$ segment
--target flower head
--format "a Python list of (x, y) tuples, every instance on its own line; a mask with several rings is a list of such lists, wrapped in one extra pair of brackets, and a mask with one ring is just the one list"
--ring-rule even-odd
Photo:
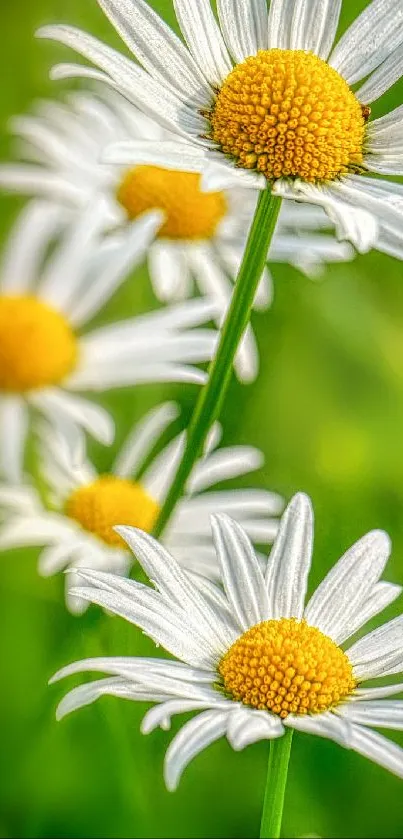
[(236, 751), (257, 740), (281, 737), (287, 727), (326, 737), (367, 757), (403, 778), (403, 749), (371, 729), (378, 727), (403, 728), (403, 701), (387, 699), (403, 691), (402, 684), (366, 688), (363, 682), (403, 672), (402, 615), (350, 645), (346, 643), (365, 623), (398, 597), (401, 587), (380, 580), (390, 552), (389, 538), (381, 530), (368, 533), (343, 555), (305, 605), (313, 538), (312, 510), (308, 497), (296, 494), (286, 511), (266, 565), (261, 565), (242, 526), (223, 514), (212, 518), (213, 535), (222, 578), (222, 587), (198, 577), (191, 578), (157, 542), (147, 535), (124, 526), (118, 529), (155, 585), (155, 589), (132, 581), (120, 583), (113, 576), (82, 570), (83, 585), (75, 593), (110, 610), (136, 624), (180, 661), (151, 658), (116, 658), (90, 659), (67, 666), (53, 678), (57, 679), (81, 671), (102, 671), (109, 677), (73, 689), (59, 704), (59, 718), (105, 694), (158, 702), (144, 717), (142, 729), (145, 734), (158, 726), (168, 729), (172, 715), (192, 711), (202, 712), (182, 727), (167, 750), (164, 776), (169, 789), (175, 788), (187, 763), (205, 747), (224, 735)]
[[(297, 0), (293, 2), (257, 0), (217, 0), (218, 23), (209, 0), (174, 0), (175, 10), (186, 46), (143, 0), (136, 0), (128, 6), (123, 0), (97, 0), (143, 68), (83, 32), (67, 26), (44, 27), (38, 34), (71, 46), (100, 68), (101, 72), (75, 65), (62, 65), (54, 71), (55, 77), (85, 76), (104, 80), (177, 136), (175, 142), (147, 144), (149, 153), (164, 159), (166, 165), (177, 166), (181, 155), (190, 171), (203, 171), (205, 188), (216, 189), (235, 184), (270, 189), (280, 196), (322, 205), (343, 234), (361, 249), (376, 241), (378, 223), (382, 239), (400, 244), (402, 220), (402, 185), (369, 178), (370, 173), (401, 175), (403, 168), (400, 140), (402, 108), (371, 122), (369, 106), (400, 78), (402, 72), (403, 14), (400, 0), (373, 0), (334, 47), (342, 0)], [(138, 160), (139, 142), (133, 144), (133, 160)], [(124, 152), (127, 161), (129, 151), (127, 143)]]
[(60, 209), (54, 204), (35, 201), (24, 210), (16, 225), (4, 252), (0, 277), (0, 472), (13, 481), (20, 480), (24, 454), (24, 446), (31, 408), (45, 414), (49, 420), (83, 428), (103, 443), (111, 443), (114, 431), (112, 419), (107, 412), (95, 403), (76, 395), (79, 391), (103, 391), (115, 387), (155, 381), (204, 381), (204, 373), (190, 364), (211, 359), (216, 343), (216, 331), (207, 329), (191, 330), (193, 326), (208, 322), (215, 314), (215, 305), (210, 301), (198, 299), (82, 333), (88, 324), (141, 258), (161, 220), (159, 213), (148, 213), (120, 233), (120, 241), (103, 238), (103, 210), (99, 203), (91, 205), (60, 235)]
[[(145, 213), (161, 211), (161, 222), (148, 242), (146, 252), (150, 275), (156, 295), (162, 302), (175, 302), (191, 296), (195, 283), (201, 293), (212, 300), (217, 310), (217, 323), (221, 322), (231, 297), (233, 277), (237, 275), (256, 202), (256, 193), (241, 186), (210, 192), (201, 191), (201, 173), (177, 167), (166, 169), (159, 158), (153, 166), (154, 142), (172, 143), (176, 138), (113, 91), (99, 85), (93, 92), (73, 92), (64, 104), (42, 101), (35, 114), (14, 119), (12, 127), (24, 144), (22, 150), (24, 162), (0, 165), (0, 185), (12, 190), (48, 197), (59, 205), (67, 223), (89, 203), (102, 198), (105, 230), (122, 230), (129, 220), (136, 221)], [(290, 201), (283, 209), (269, 256), (270, 262), (287, 262), (315, 277), (325, 263), (351, 259), (354, 251), (346, 242), (338, 242), (323, 211), (299, 206), (297, 217)], [(257, 375), (258, 355), (253, 332), (249, 327), (238, 353), (236, 364), (237, 373), (243, 381), (250, 381)], [(263, 309), (269, 305), (272, 295), (272, 279), (266, 267), (255, 301), (255, 309)], [(139, 143), (138, 165), (133, 165), (133, 143)], [(108, 145), (119, 143), (119, 162), (115, 163), (115, 145), (108, 156)], [(124, 165), (124, 148), (128, 145), (130, 164)]]
[[(71, 571), (84, 567), (126, 575), (134, 559), (125, 542), (115, 528), (121, 521), (151, 533), (175, 475), (183, 451), (184, 434), (178, 435), (155, 456), (143, 472), (143, 467), (162, 435), (179, 414), (175, 403), (165, 403), (150, 411), (131, 431), (109, 473), (100, 475), (82, 451), (83, 439), (79, 436), (74, 447), (56, 430), (47, 424), (41, 424), (39, 457), (42, 479), (46, 485), (51, 509), (45, 509), (36, 489), (6, 485), (0, 486), (0, 512), (3, 522), (0, 532), (0, 549), (32, 545), (44, 547), (39, 559), (39, 571), (46, 576), (68, 567)], [(216, 425), (202, 459), (196, 464), (181, 500), (163, 536), (163, 543), (189, 571), (216, 579), (219, 571), (211, 536), (209, 516), (215, 510), (231, 513), (243, 526), (256, 544), (266, 545), (271, 543), (277, 531), (277, 517), (283, 507), (283, 500), (275, 493), (253, 488), (212, 491), (214, 484), (251, 473), (262, 465), (263, 457), (257, 449), (247, 446), (217, 448), (222, 432)], [(67, 604), (72, 611), (82, 612), (87, 606), (85, 599), (75, 597), (70, 591), (78, 581), (73, 572), (67, 576)]]

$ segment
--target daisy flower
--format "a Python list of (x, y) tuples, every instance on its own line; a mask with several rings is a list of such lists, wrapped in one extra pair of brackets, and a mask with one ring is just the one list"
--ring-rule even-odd
[[(403, 173), (402, 131), (403, 107), (370, 122), (370, 105), (399, 79), (403, 71), (403, 8), (400, 0), (373, 0), (334, 46), (342, 0), (217, 0), (218, 23), (209, 0), (174, 0), (175, 12), (186, 46), (144, 0), (97, 0), (100, 6), (143, 68), (86, 33), (68, 26), (44, 26), (38, 36), (53, 39), (75, 49), (100, 69), (65, 64), (55, 69), (55, 78), (79, 76), (102, 79), (177, 136), (175, 141), (142, 144), (145, 152), (172, 167), (185, 164), (189, 171), (205, 170), (205, 187), (216, 190), (237, 183), (265, 189), (268, 185), (276, 195), (321, 205), (347, 238), (359, 246), (363, 239), (367, 242), (369, 224), (375, 242), (376, 228), (370, 214), (377, 219), (383, 237), (401, 240), (403, 187), (390, 181), (371, 179), (368, 174), (399, 175)], [(139, 142), (133, 143), (133, 156), (137, 159)], [(126, 161), (130, 152), (126, 143), (122, 151)]]
[[(65, 103), (47, 102), (39, 104), (35, 115), (16, 118), (11, 125), (23, 143), (21, 151), (25, 162), (0, 166), (0, 186), (16, 191), (46, 197), (66, 208), (66, 221), (98, 196), (102, 195), (106, 228), (119, 227), (149, 211), (159, 209), (164, 213), (164, 219), (150, 242), (147, 254), (150, 277), (157, 297), (164, 302), (181, 300), (191, 296), (195, 282), (201, 294), (211, 298), (216, 303), (219, 324), (231, 299), (233, 277), (237, 275), (256, 202), (255, 192), (239, 187), (207, 193), (200, 190), (200, 173), (166, 169), (152, 165), (154, 153), (148, 151), (148, 142), (173, 142), (176, 138), (117, 94), (100, 87), (97, 93), (77, 92), (70, 94)], [(306, 207), (295, 216), (295, 208), (287, 203), (283, 209), (269, 256), (271, 262), (288, 262), (314, 277), (326, 262), (350, 260), (355, 252), (346, 242), (337, 242), (333, 234), (326, 231), (330, 225), (323, 211)], [(243, 381), (253, 381), (258, 371), (258, 355), (253, 333), (250, 326), (237, 355), (236, 371)], [(272, 299), (271, 277), (266, 266), (255, 301), (255, 309), (265, 309)], [(129, 143), (129, 165), (125, 165), (119, 150), (119, 163), (113, 163), (113, 149), (108, 164), (103, 162), (104, 152), (109, 145), (120, 141)], [(140, 142), (139, 165), (133, 166), (132, 141)]]
[(165, 779), (168, 789), (174, 790), (187, 763), (211, 743), (225, 735), (236, 751), (255, 741), (281, 737), (288, 727), (327, 738), (372, 760), (403, 778), (403, 750), (372, 727), (403, 729), (403, 700), (389, 699), (403, 690), (402, 683), (368, 688), (364, 682), (403, 671), (402, 615), (350, 645), (347, 640), (400, 594), (400, 587), (380, 580), (391, 548), (387, 534), (376, 530), (361, 538), (334, 566), (305, 606), (313, 540), (311, 503), (305, 494), (295, 495), (284, 515), (269, 558), (263, 569), (243, 528), (226, 515), (212, 516), (212, 527), (223, 588), (201, 577), (191, 577), (162, 546), (146, 534), (128, 527), (118, 527), (119, 535), (126, 540), (156, 588), (93, 571), (79, 570), (83, 581), (76, 594), (119, 615), (139, 627), (178, 660), (118, 657), (86, 659), (63, 668), (52, 681), (83, 671), (102, 671), (108, 677), (76, 687), (63, 699), (58, 709), (58, 718), (107, 694), (133, 700), (157, 702), (143, 719), (142, 730), (145, 734), (159, 726), (168, 730), (172, 715), (192, 711), (201, 712), (183, 726), (168, 748), (165, 761)]
[(102, 407), (77, 394), (81, 391), (102, 391), (115, 387), (153, 381), (204, 381), (205, 374), (188, 363), (210, 360), (216, 343), (216, 333), (212, 330), (189, 328), (208, 321), (216, 313), (211, 302), (200, 299), (105, 326), (83, 333), (88, 323), (127, 276), (137, 261), (141, 259), (161, 219), (160, 213), (146, 214), (121, 234), (121, 242), (106, 240), (102, 234), (102, 209), (98, 203), (89, 207), (59, 240), (55, 235), (60, 225), (59, 209), (52, 204), (35, 201), (30, 204), (21, 215), (5, 248), (0, 275), (0, 472), (13, 481), (20, 480), (31, 407), (52, 420), (80, 426), (103, 443), (110, 443), (114, 433), (112, 418)]
[[(51, 509), (45, 509), (36, 489), (3, 484), (0, 488), (0, 506), (3, 522), (0, 532), (0, 550), (30, 545), (44, 547), (39, 560), (39, 573), (48, 576), (64, 568), (77, 569), (82, 566), (123, 575), (128, 573), (133, 557), (124, 541), (113, 528), (121, 520), (148, 532), (152, 530), (175, 475), (184, 444), (184, 435), (180, 434), (148, 463), (157, 441), (179, 414), (176, 403), (166, 403), (152, 410), (133, 428), (108, 474), (99, 475), (94, 466), (81, 451), (74, 451), (57, 429), (44, 425), (40, 433), (40, 462)], [(231, 513), (244, 527), (255, 543), (267, 545), (272, 542), (278, 528), (277, 516), (283, 510), (283, 501), (277, 494), (260, 489), (231, 489), (212, 491), (213, 485), (250, 473), (263, 465), (262, 453), (251, 446), (217, 448), (221, 433), (220, 427), (215, 425), (202, 459), (196, 464), (180, 501), (164, 534), (163, 542), (188, 570), (215, 579), (219, 573), (210, 530), (210, 514), (215, 510)], [(71, 588), (77, 581), (75, 573), (67, 575), (66, 603), (72, 611), (79, 613), (86, 608), (86, 601), (71, 594)]]

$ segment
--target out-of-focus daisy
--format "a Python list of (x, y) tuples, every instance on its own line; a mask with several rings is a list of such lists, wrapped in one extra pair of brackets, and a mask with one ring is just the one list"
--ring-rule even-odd
[(61, 218), (58, 208), (51, 204), (33, 201), (21, 215), (5, 249), (0, 278), (0, 472), (15, 482), (20, 479), (29, 420), (30, 409), (36, 409), (53, 421), (79, 425), (102, 442), (110, 443), (113, 437), (113, 422), (108, 413), (98, 405), (76, 394), (81, 391), (102, 391), (115, 387), (153, 381), (204, 381), (204, 373), (188, 364), (211, 359), (216, 342), (216, 334), (213, 330), (189, 328), (210, 320), (215, 312), (212, 302), (200, 299), (98, 328), (83, 334), (87, 324), (113, 293), (145, 251), (161, 220), (160, 213), (146, 214), (122, 233), (125, 242), (109, 241), (102, 236), (102, 208), (97, 204), (88, 208), (48, 254)]
[[(60, 41), (81, 53), (100, 69), (65, 64), (55, 69), (54, 77), (83, 76), (104, 80), (177, 136), (176, 142), (145, 144), (144, 151), (175, 167), (185, 160), (187, 169), (199, 172), (206, 169), (205, 186), (216, 189), (237, 183), (271, 189), (277, 195), (321, 205), (355, 244), (368, 240), (368, 225), (375, 241), (376, 229), (367, 212), (377, 217), (383, 235), (401, 240), (402, 218), (401, 186), (389, 181), (369, 179), (368, 173), (403, 174), (402, 129), (402, 107), (370, 123), (370, 105), (399, 79), (403, 71), (403, 8), (400, 0), (373, 0), (334, 47), (342, 0), (224, 0), (217, 0), (218, 23), (209, 0), (173, 0), (176, 13), (186, 46), (144, 0), (98, 0), (99, 4), (143, 68), (87, 34), (68, 26), (45, 26), (38, 36)], [(125, 143), (121, 153), (127, 162), (130, 148)], [(133, 159), (138, 159), (139, 142), (133, 144)], [(356, 84), (365, 78), (363, 85), (353, 91)]]
[[(121, 521), (151, 532), (176, 472), (183, 451), (184, 435), (179, 435), (158, 454), (139, 477), (143, 467), (159, 438), (179, 413), (175, 403), (166, 403), (151, 411), (131, 431), (109, 474), (98, 474), (93, 464), (72, 450), (59, 432), (46, 425), (42, 428), (40, 454), (43, 477), (48, 488), (51, 510), (45, 509), (36, 489), (6, 485), (0, 486), (0, 511), (4, 520), (0, 533), (0, 550), (28, 545), (45, 546), (39, 561), (39, 571), (45, 575), (51, 575), (66, 567), (76, 569), (83, 566), (125, 575), (134, 560), (125, 543), (113, 528)], [(215, 509), (232, 514), (244, 527), (254, 543), (267, 545), (272, 542), (278, 527), (277, 516), (283, 509), (282, 499), (277, 494), (260, 489), (231, 489), (210, 491), (215, 484), (250, 473), (263, 465), (262, 453), (249, 445), (215, 449), (220, 440), (220, 428), (214, 427), (204, 456), (196, 465), (181, 500), (163, 537), (163, 542), (187, 569), (214, 579), (219, 572), (211, 536), (210, 515)], [(67, 602), (72, 611), (81, 612), (87, 606), (86, 601), (69, 594), (76, 576), (70, 573), (67, 578)]]
[(225, 735), (236, 751), (255, 741), (282, 737), (287, 727), (329, 738), (369, 758), (403, 778), (403, 750), (371, 727), (403, 729), (403, 701), (390, 698), (403, 690), (402, 684), (366, 688), (362, 682), (403, 672), (402, 615), (342, 650), (347, 640), (400, 594), (401, 587), (379, 581), (391, 549), (387, 534), (376, 530), (363, 537), (334, 566), (305, 606), (305, 600), (313, 541), (311, 501), (303, 494), (295, 496), (284, 515), (266, 567), (262, 567), (243, 528), (226, 515), (213, 516), (212, 525), (223, 587), (189, 576), (160, 544), (142, 532), (119, 526), (118, 533), (126, 540), (156, 588), (91, 571), (79, 571), (84, 583), (75, 593), (133, 622), (180, 661), (151, 658), (95, 658), (75, 663), (58, 672), (55, 679), (84, 671), (101, 671), (109, 677), (76, 687), (61, 701), (58, 711), (59, 718), (105, 694), (159, 703), (145, 715), (142, 726), (144, 734), (159, 726), (169, 728), (171, 715), (192, 711), (202, 712), (184, 725), (167, 749), (164, 778), (169, 789), (175, 789), (186, 764), (209, 744)]
[[(156, 296), (164, 302), (180, 300), (190, 296), (195, 282), (201, 293), (216, 302), (219, 322), (226, 311), (232, 290), (232, 281), (238, 272), (256, 201), (254, 192), (240, 187), (211, 193), (201, 192), (199, 173), (165, 169), (152, 165), (154, 142), (173, 142), (175, 137), (118, 95), (101, 88), (97, 93), (71, 93), (65, 105), (48, 101), (38, 106), (37, 115), (15, 118), (13, 127), (23, 140), (21, 151), (26, 163), (0, 165), (0, 186), (30, 194), (45, 196), (67, 208), (66, 221), (100, 194), (103, 198), (106, 228), (120, 226), (152, 210), (160, 209), (165, 215), (148, 248), (148, 265)], [(287, 262), (314, 276), (326, 262), (350, 260), (355, 252), (347, 243), (337, 241), (333, 233), (325, 232), (330, 225), (323, 211), (300, 207), (296, 218), (295, 208), (287, 203), (283, 209), (269, 256), (270, 262)], [(244, 381), (251, 381), (257, 373), (258, 361), (253, 333), (249, 327), (237, 356), (237, 372)], [(110, 143), (128, 141), (130, 165), (125, 165), (119, 150), (119, 164), (113, 164), (114, 150), (108, 165), (103, 162), (103, 152)], [(264, 309), (271, 301), (271, 277), (266, 267), (256, 298), (255, 308)], [(133, 166), (132, 141), (140, 142), (139, 165)], [(146, 151), (151, 139), (151, 151)]]

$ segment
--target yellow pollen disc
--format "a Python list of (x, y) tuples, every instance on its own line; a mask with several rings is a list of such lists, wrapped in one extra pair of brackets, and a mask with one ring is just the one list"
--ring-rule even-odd
[(211, 136), (225, 154), (235, 158), (239, 166), (260, 171), (270, 180), (286, 177), (299, 178), (312, 182), (334, 179), (360, 165), (363, 160), (363, 146), (365, 130), (365, 117), (360, 104), (343, 78), (323, 60), (312, 54), (299, 50), (272, 49), (259, 52), (235, 67), (223, 83), (209, 117), (211, 124)]
[(284, 719), (291, 713), (298, 715), (323, 712), (336, 705), (356, 688), (351, 664), (346, 654), (328, 637), (316, 628), (309, 626), (304, 620), (284, 619), (266, 621), (256, 625), (243, 634), (222, 658), (218, 668), (225, 692), (237, 701), (261, 710), (269, 710)]
[(228, 211), (224, 193), (203, 193), (200, 189), (200, 174), (166, 170), (151, 166), (138, 166), (128, 171), (117, 191), (117, 199), (126, 211), (130, 219), (135, 219), (147, 211), (159, 209), (165, 213), (166, 219), (158, 234), (159, 238), (186, 240), (202, 240), (212, 238), (219, 223)]
[(59, 383), (74, 369), (77, 359), (77, 341), (72, 329), (62, 315), (48, 305), (34, 297), (28, 296), (0, 297), (0, 389), (9, 392), (22, 392)]
[(66, 514), (80, 523), (83, 528), (96, 535), (108, 545), (116, 547), (126, 547), (125, 543), (119, 535), (112, 528), (117, 525), (129, 525), (150, 532), (159, 514), (159, 506), (138, 483), (111, 475), (100, 477), (90, 484), (82, 486), (73, 492), (66, 502), (65, 509)]

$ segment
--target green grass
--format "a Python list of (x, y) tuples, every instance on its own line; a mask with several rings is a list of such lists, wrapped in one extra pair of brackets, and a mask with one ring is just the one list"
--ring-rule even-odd
[[(36, 574), (36, 551), (3, 554), (0, 571), (0, 607), (2, 643), (2, 688), (0, 692), (0, 837), (26, 837), (253, 837), (258, 831), (268, 748), (264, 742), (236, 755), (224, 741), (214, 745), (191, 764), (176, 795), (165, 792), (162, 779), (163, 756), (171, 735), (160, 731), (145, 739), (138, 732), (144, 707), (107, 698), (57, 724), (53, 714), (65, 685), (47, 687), (47, 680), (57, 668), (71, 660), (104, 650), (109, 654), (154, 653), (154, 646), (124, 623), (91, 608), (84, 618), (72, 618), (63, 607), (63, 579), (42, 580)], [(394, 547), (387, 578), (403, 584), (403, 468), (402, 445), (403, 413), (403, 289), (401, 264), (374, 253), (348, 265), (331, 267), (322, 281), (314, 283), (292, 270), (274, 266), (276, 293), (272, 311), (253, 317), (261, 353), (261, 371), (258, 381), (248, 389), (233, 383), (224, 413), (225, 443), (252, 443), (265, 451), (266, 465), (255, 482), (289, 495), (300, 488), (311, 494), (315, 504), (317, 527), (312, 587), (352, 542), (369, 529), (382, 526), (391, 534)], [(283, 832), (287, 837), (311, 833), (335, 837), (401, 837), (403, 830), (402, 783), (381, 769), (331, 743), (299, 735), (294, 740)], [(74, 22), (116, 45), (120, 43), (93, 0), (13, 0), (0, 7), (1, 154), (9, 157), (12, 148), (4, 130), (8, 117), (27, 108), (34, 97), (57, 96), (64, 86), (50, 83), (47, 76), (50, 63), (69, 54), (64, 49), (33, 40), (33, 31), (40, 23), (62, 21)], [(102, 400), (115, 412), (119, 425), (118, 441), (141, 412), (169, 393), (180, 399), (187, 417), (195, 400), (195, 388), (142, 387), (109, 395)], [(141, 271), (116, 297), (106, 315), (113, 318), (154, 304), (145, 271)], [(8, 196), (0, 197), (1, 232), (4, 236), (22, 201)], [(349, 0), (342, 22), (343, 28), (366, 3)], [(101, 468), (108, 468), (114, 452), (91, 446)], [(376, 109), (376, 113), (399, 104), (398, 84)], [(173, 23), (170, 0), (153, 4)], [(402, 609), (401, 601), (386, 614), (391, 617)], [(403, 745), (403, 737), (391, 735)]]

